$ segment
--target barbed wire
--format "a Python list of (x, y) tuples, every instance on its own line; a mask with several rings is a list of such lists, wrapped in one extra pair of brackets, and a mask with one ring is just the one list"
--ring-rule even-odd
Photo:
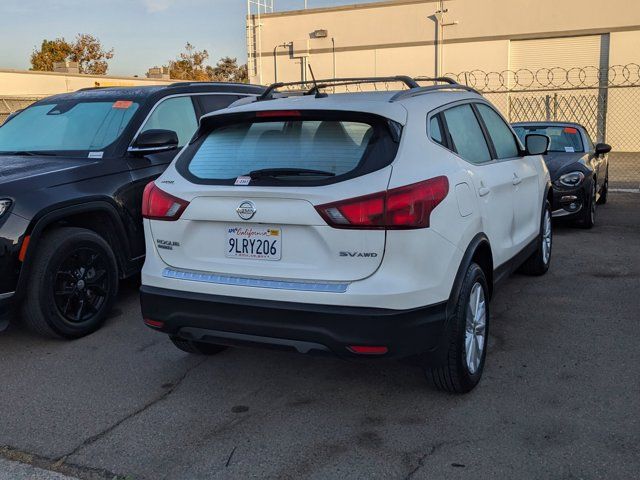
[(446, 76), (450, 77), (461, 83), (472, 87), (480, 91), (501, 91), (556, 88), (560, 89), (599, 88), (626, 86), (640, 86), (640, 65), (633, 63), (625, 65), (616, 65), (602, 69), (590, 66), (569, 68), (557, 67), (534, 70), (526, 69), (495, 71), (474, 70), (457, 73), (447, 73)]

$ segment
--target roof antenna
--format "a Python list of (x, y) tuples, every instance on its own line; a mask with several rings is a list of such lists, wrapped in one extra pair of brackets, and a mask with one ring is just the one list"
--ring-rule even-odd
[(315, 98), (326, 98), (328, 95), (325, 93), (321, 93), (314, 74), (310, 62), (308, 65), (311, 75), (314, 86), (310, 93), (315, 91)]

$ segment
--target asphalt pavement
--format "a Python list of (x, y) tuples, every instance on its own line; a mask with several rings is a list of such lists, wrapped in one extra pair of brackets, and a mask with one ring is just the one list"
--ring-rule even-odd
[(463, 479), (493, 478), (544, 479), (628, 479), (640, 476), (640, 195), (615, 194), (598, 212), (596, 228), (588, 231), (560, 225), (556, 227), (551, 269), (545, 277), (513, 276), (500, 288), (492, 304), (492, 320), (488, 359), (482, 384), (469, 395), (453, 396), (431, 390), (415, 367), (395, 362), (352, 363), (336, 359), (260, 350), (231, 349), (213, 357), (195, 357), (178, 351), (166, 337), (142, 325), (135, 282), (129, 282), (105, 327), (89, 337), (71, 342), (42, 339), (14, 326), (0, 336), (0, 479), (61, 479), (65, 476), (94, 480), (121, 478), (133, 480), (186, 479)]

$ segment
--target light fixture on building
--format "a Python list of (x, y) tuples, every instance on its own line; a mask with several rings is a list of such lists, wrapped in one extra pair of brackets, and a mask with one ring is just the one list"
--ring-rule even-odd
[(312, 32), (311, 35), (312, 38), (327, 38), (328, 36), (328, 30), (324, 29), (319, 29)]

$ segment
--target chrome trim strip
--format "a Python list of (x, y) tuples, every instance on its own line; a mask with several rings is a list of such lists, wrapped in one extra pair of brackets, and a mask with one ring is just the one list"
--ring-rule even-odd
[(566, 210), (561, 208), (553, 211), (552, 213), (552, 217), (555, 218), (562, 217), (575, 214), (581, 211), (582, 209), (582, 204), (578, 209), (572, 212)]
[(162, 275), (163, 277), (181, 280), (193, 281), (214, 284), (264, 288), (287, 290), (319, 292), (324, 293), (345, 293), (349, 284), (337, 282), (315, 282), (274, 280), (259, 278), (233, 276), (210, 273), (206, 273), (178, 270), (170, 268), (164, 268)]
[(10, 297), (14, 296), (15, 292), (6, 292), (8, 293), (4, 293), (0, 294), (0, 300), (1, 300), (8, 298), (12, 298)]

